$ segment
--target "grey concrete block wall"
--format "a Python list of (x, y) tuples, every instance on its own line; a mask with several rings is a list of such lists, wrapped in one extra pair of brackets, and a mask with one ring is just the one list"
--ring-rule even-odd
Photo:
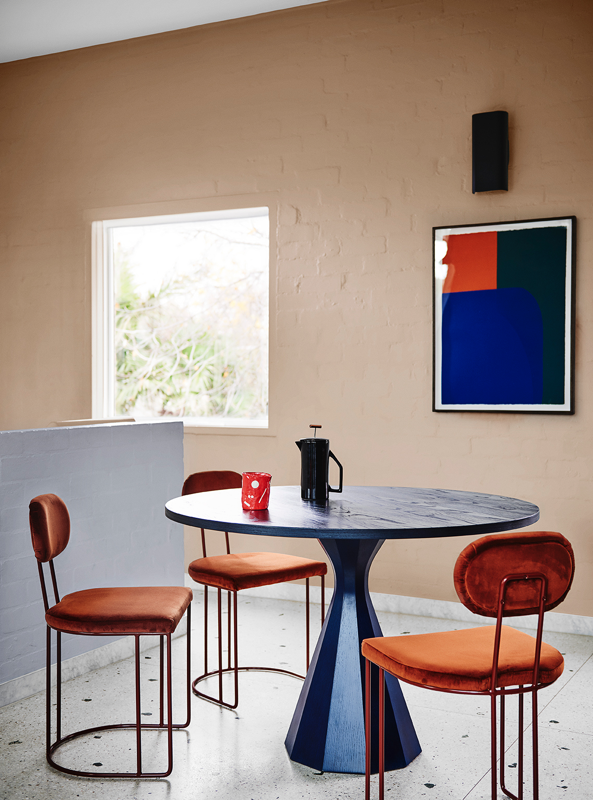
[[(29, 500), (42, 493), (56, 493), (67, 503), (71, 519), (71, 538), (67, 550), (54, 560), (61, 595), (85, 588), (115, 586), (184, 585), (182, 527), (164, 518), (164, 502), (180, 494), (183, 480), (183, 422), (174, 422), (121, 424), (0, 432), (0, 685), (44, 667), (45, 628), (43, 608), (36, 561), (33, 554), (28, 519)], [(110, 637), (64, 636), (63, 659), (83, 654), (114, 640)]]

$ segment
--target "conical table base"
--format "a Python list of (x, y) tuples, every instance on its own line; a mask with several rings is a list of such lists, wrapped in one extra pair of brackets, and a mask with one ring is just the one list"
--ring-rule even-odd
[[(361, 774), (365, 772), (364, 694), (365, 690), (364, 660), (360, 651), (362, 639), (383, 635), (368, 593), (368, 573), (373, 559), (385, 540), (333, 539), (323, 538), (320, 542), (331, 560), (335, 575), (335, 592), (285, 742), (291, 760), (321, 771)], [(385, 711), (386, 737), (385, 768), (389, 770), (405, 767), (422, 751), (397, 679), (386, 674)], [(378, 717), (378, 690), (374, 685), (372, 715), (373, 755), (377, 755)], [(378, 670), (373, 667), (372, 680), (376, 684)], [(372, 763), (372, 771), (377, 772), (377, 763)]]

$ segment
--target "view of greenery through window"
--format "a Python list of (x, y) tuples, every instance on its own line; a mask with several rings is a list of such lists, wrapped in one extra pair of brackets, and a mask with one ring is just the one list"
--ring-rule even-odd
[(267, 419), (268, 389), (268, 278), (269, 230), (267, 215), (112, 227), (110, 232), (115, 292), (115, 318), (116, 414), (140, 418), (166, 416), (197, 418), (219, 424), (235, 419), (265, 426)]

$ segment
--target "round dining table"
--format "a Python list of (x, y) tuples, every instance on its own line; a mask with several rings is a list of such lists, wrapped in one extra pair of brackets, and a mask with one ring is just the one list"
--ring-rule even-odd
[[(290, 759), (320, 771), (363, 774), (365, 770), (364, 697), (365, 677), (360, 647), (363, 639), (382, 635), (368, 590), (368, 576), (372, 561), (386, 539), (424, 539), (485, 534), (522, 528), (539, 520), (539, 508), (532, 503), (508, 497), (479, 493), (440, 489), (360, 486), (345, 486), (342, 494), (333, 494), (325, 506), (302, 500), (299, 486), (272, 486), (268, 510), (243, 511), (240, 488), (177, 497), (166, 504), (166, 516), (176, 522), (200, 528), (250, 534), (318, 539), (333, 565), (335, 581), (332, 600), (285, 740)], [(422, 751), (397, 678), (386, 674), (385, 711), (386, 735), (385, 769), (404, 768)]]

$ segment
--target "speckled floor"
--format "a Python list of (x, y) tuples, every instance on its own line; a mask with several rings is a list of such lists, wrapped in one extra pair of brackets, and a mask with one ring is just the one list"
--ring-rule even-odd
[[(62, 800), (100, 798), (119, 800), (202, 800), (233, 798), (240, 800), (294, 800), (323, 798), (363, 800), (363, 777), (318, 772), (289, 761), (283, 743), (302, 683), (298, 680), (274, 674), (252, 673), (242, 675), (239, 714), (193, 698), (193, 720), (188, 731), (174, 733), (174, 772), (168, 779), (138, 781), (74, 778), (55, 772), (46, 763), (44, 755), (44, 697), (42, 693), (0, 709), (1, 773), (0, 797), (4, 800)], [(411, 800), (418, 798), (473, 800), (489, 797), (489, 717), (487, 701), (433, 692), (402, 685), (424, 751), (408, 768), (386, 774), (387, 797)], [(545, 639), (565, 653), (566, 671), (556, 684), (540, 693), (540, 800), (588, 800), (593, 794), (593, 637), (547, 633)], [(304, 610), (300, 603), (246, 598), (240, 600), (242, 660), (282, 664), (297, 671), (302, 667)], [(64, 692), (64, 730), (125, 718), (133, 719), (133, 664), (129, 659), (67, 682)], [(63, 747), (59, 759), (85, 770), (100, 761), (103, 770), (127, 768), (134, 754), (133, 733), (115, 732)], [(392, 614), (379, 614), (384, 634), (416, 633), (462, 627), (464, 623)], [(157, 652), (143, 653), (143, 712), (150, 715), (156, 707)], [(163, 733), (144, 734), (144, 764), (162, 764), (165, 757)], [(507, 758), (510, 788), (516, 765), (516, 749), (510, 745)], [(182, 664), (185, 639), (175, 641), (175, 657)], [(200, 664), (201, 635), (195, 636), (194, 664)], [(201, 608), (195, 607), (194, 628), (201, 631)], [(176, 677), (183, 679), (181, 665)]]

